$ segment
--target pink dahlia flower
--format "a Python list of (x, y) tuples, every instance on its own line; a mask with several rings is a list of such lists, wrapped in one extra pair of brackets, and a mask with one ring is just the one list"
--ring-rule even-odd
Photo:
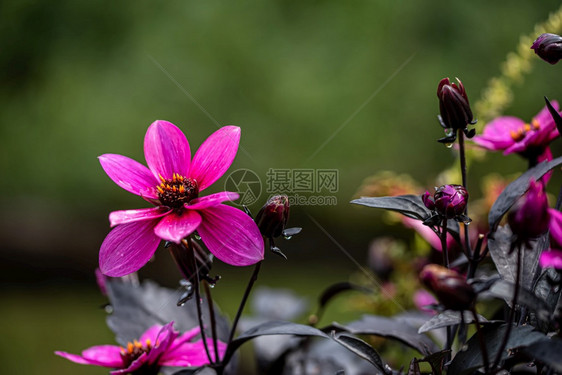
[[(534, 157), (538, 157), (538, 161), (547, 160), (552, 158), (548, 146), (550, 142), (559, 136), (559, 134), (554, 121), (546, 106), (534, 117), (530, 123), (526, 123), (522, 120), (518, 118), (509, 116), (500, 117), (487, 124), (484, 129), (483, 134), (474, 137), (474, 142), (480, 146), (489, 150), (496, 151), (502, 150), (505, 155), (513, 153), (518, 153), (527, 158)], [(558, 102), (552, 101), (553, 106), (558, 112), (559, 108)]]
[[(199, 334), (199, 328), (195, 328), (181, 335), (173, 329), (173, 321), (165, 326), (155, 325), (151, 327), (137, 340), (128, 343), (126, 348), (114, 345), (93, 346), (83, 351), (81, 355), (72, 354), (56, 350), (55, 354), (76, 363), (113, 368), (112, 375), (127, 374), (138, 372), (156, 374), (161, 366), (186, 367), (198, 367), (209, 363), (202, 340), (193, 341), (192, 339)], [(219, 341), (217, 344), (219, 356), (223, 356), (227, 345)], [(208, 338), (208, 343), (212, 349), (212, 340)], [(212, 355), (215, 350), (210, 350)]]
[(225, 126), (213, 133), (200, 147), (191, 161), (190, 146), (185, 136), (177, 126), (165, 121), (156, 121), (148, 128), (144, 141), (144, 153), (149, 168), (123, 155), (107, 154), (98, 157), (103, 169), (112, 180), (122, 188), (151, 202), (156, 207), (112, 212), (109, 216), (111, 226), (115, 227), (107, 236), (101, 246), (99, 257), (100, 270), (107, 276), (118, 277), (137, 271), (152, 257), (161, 240), (178, 243), (196, 230), (204, 243), (215, 256), (226, 263), (238, 266), (252, 265), (264, 258), (264, 243), (259, 229), (252, 219), (242, 211), (221, 203), (237, 199), (239, 194), (226, 191), (199, 197), (199, 193), (206, 189), (222, 176), (230, 166), (237, 152), (240, 136), (240, 127)]

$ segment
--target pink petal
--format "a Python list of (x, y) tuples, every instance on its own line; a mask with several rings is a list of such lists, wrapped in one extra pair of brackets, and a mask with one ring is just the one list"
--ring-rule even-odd
[(155, 188), (159, 183), (154, 177), (148, 168), (134, 160), (124, 156), (115, 154), (105, 154), (98, 157), (102, 167), (108, 176), (120, 187), (134, 194), (153, 199), (158, 198)]
[(158, 220), (147, 220), (117, 226), (107, 235), (100, 248), (99, 259), (100, 268), (103, 274), (114, 277), (120, 277), (136, 271), (148, 262), (156, 250), (160, 241), (159, 237), (155, 235), (153, 229)]
[(199, 190), (202, 191), (216, 181), (225, 173), (232, 163), (236, 155), (239, 144), (241, 131), (239, 127), (233, 126), (225, 126), (210, 135), (204, 143), (200, 147), (193, 158), (191, 171), (189, 176), (197, 181), (199, 186)]
[(200, 329), (199, 327), (195, 327), (190, 330), (183, 333), (183, 334), (176, 338), (172, 344), (169, 349), (171, 351), (175, 350), (178, 347), (189, 341), (199, 334), (200, 333)]
[[(556, 126), (553, 119), (547, 106), (545, 105), (541, 110), (534, 118), (538, 121), (541, 128), (546, 127), (551, 129), (551, 130), (556, 127)], [(553, 100), (551, 103), (553, 107), (556, 111), (559, 111), (559, 105), (557, 101)]]
[(156, 337), (157, 339), (158, 335), (164, 326), (158, 324), (151, 326), (148, 330), (143, 333), (139, 339), (140, 342), (144, 344), (145, 343), (147, 339), (152, 341), (153, 346), (156, 342)]
[(239, 199), (239, 193), (225, 191), (194, 199), (188, 204), (184, 205), (188, 209), (199, 210), (218, 205), (225, 201), (233, 201)]
[(133, 374), (137, 370), (144, 366), (147, 362), (147, 356), (148, 356), (146, 352), (144, 352), (126, 368), (122, 369), (115, 370), (110, 372), (111, 375)]
[(162, 177), (166, 179), (172, 179), (174, 173), (178, 173), (182, 176), (187, 177), (189, 173), (191, 156), (189, 144), (186, 137), (180, 129), (173, 124), (169, 122), (158, 120), (151, 124), (145, 136), (144, 145), (145, 158), (150, 169), (156, 178)]
[[(204, 347), (203, 340), (199, 340), (193, 343), (186, 343), (171, 351), (164, 354), (159, 362), (163, 366), (194, 367), (202, 366), (209, 363)], [(219, 341), (217, 343), (217, 347), (219, 354), (219, 358), (222, 358), (226, 349), (226, 344)], [(207, 343), (211, 354), (211, 358), (215, 359), (213, 343), (212, 339), (207, 339)]]
[(80, 364), (94, 365), (112, 368), (118, 368), (123, 366), (123, 362), (120, 353), (120, 347), (113, 345), (103, 345), (101, 346), (94, 346), (83, 351), (81, 355), (70, 354), (70, 353), (60, 351), (56, 351), (55, 354), (74, 362)]
[(175, 340), (179, 333), (173, 329), (173, 321), (162, 327), (155, 340), (153, 349), (148, 353), (147, 362), (151, 364), (156, 362), (160, 363), (161, 359), (160, 357), (168, 350), (173, 340)]
[(550, 267), (558, 269), (562, 269), (562, 251), (558, 250), (551, 249), (551, 250), (543, 252), (540, 257), (540, 264), (542, 268)]
[(125, 224), (138, 221), (141, 221), (159, 218), (167, 214), (172, 210), (162, 207), (155, 207), (151, 208), (137, 209), (129, 210), (115, 211), (110, 213), (109, 218), (110, 223), (111, 227), (118, 225)]
[(562, 212), (554, 209), (549, 208), (548, 211), (550, 216), (549, 227), (549, 232), (551, 239), (551, 246), (557, 247), (557, 248), (562, 246)]
[(254, 221), (245, 213), (235, 208), (221, 204), (217, 206), (208, 208), (202, 211), (203, 220), (197, 231), (205, 244), (212, 253), (223, 262), (233, 265), (240, 266), (250, 265), (256, 263), (264, 258), (264, 243), (260, 232)]
[(176, 243), (180, 243), (182, 239), (183, 239), (196, 230), (201, 222), (201, 216), (195, 211), (189, 210), (179, 214), (173, 212), (161, 219), (154, 229), (154, 233), (163, 240), (170, 241)]

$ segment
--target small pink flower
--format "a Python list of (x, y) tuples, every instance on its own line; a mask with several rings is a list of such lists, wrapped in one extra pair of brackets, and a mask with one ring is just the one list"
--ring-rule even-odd
[(178, 243), (196, 230), (207, 247), (216, 257), (228, 264), (239, 266), (251, 265), (263, 259), (264, 253), (264, 242), (258, 227), (248, 215), (233, 207), (221, 203), (237, 199), (239, 194), (225, 191), (202, 197), (198, 195), (222, 176), (230, 166), (237, 152), (240, 136), (240, 127), (226, 126), (216, 131), (201, 145), (192, 160), (189, 143), (180, 129), (171, 123), (158, 120), (148, 128), (144, 142), (144, 152), (148, 167), (122, 155), (106, 154), (98, 157), (103, 169), (114, 182), (124, 189), (145, 199), (157, 207), (112, 212), (109, 216), (111, 226), (115, 227), (107, 236), (101, 246), (99, 257), (100, 269), (106, 276), (119, 277), (137, 271), (152, 257), (161, 240)]
[[(114, 345), (93, 346), (83, 351), (81, 355), (72, 354), (56, 350), (55, 354), (79, 364), (99, 366), (116, 369), (110, 373), (114, 375), (136, 373), (140, 368), (145, 370), (152, 369), (156, 374), (161, 366), (185, 367), (198, 367), (209, 363), (202, 340), (192, 341), (193, 338), (199, 334), (199, 328), (195, 328), (181, 335), (173, 329), (173, 321), (165, 326), (155, 325), (151, 327), (137, 340), (128, 343), (126, 348)], [(224, 355), (227, 345), (219, 341), (217, 345), (220, 358)], [(208, 338), (208, 345), (213, 348), (212, 340)], [(214, 354), (214, 349), (209, 352)]]
[[(483, 134), (474, 137), (474, 142), (480, 146), (489, 150), (496, 151), (502, 150), (505, 155), (513, 153), (518, 153), (525, 157), (538, 157), (538, 161), (549, 159), (548, 158), (547, 152), (549, 143), (559, 136), (555, 123), (546, 106), (535, 116), (530, 123), (526, 123), (522, 120), (516, 117), (506, 116), (497, 118), (485, 126)], [(558, 102), (552, 100), (553, 107), (558, 111), (559, 109)]]

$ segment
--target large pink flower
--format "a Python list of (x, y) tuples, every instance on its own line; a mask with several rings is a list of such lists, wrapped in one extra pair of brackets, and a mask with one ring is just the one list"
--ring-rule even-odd
[[(474, 137), (474, 142), (484, 148), (494, 151), (503, 150), (505, 155), (513, 153), (518, 153), (526, 157), (538, 157), (539, 161), (551, 158), (548, 148), (549, 143), (560, 135), (554, 121), (546, 106), (532, 120), (530, 123), (526, 123), (522, 120), (516, 117), (506, 116), (497, 118), (485, 126), (483, 134)], [(559, 107), (557, 101), (550, 102), (558, 112)]]
[[(91, 347), (83, 351), (81, 355), (72, 354), (56, 350), (55, 354), (79, 364), (95, 365), (116, 369), (110, 373), (114, 375), (135, 373), (139, 369), (152, 369), (156, 374), (161, 366), (181, 367), (198, 367), (209, 363), (202, 340), (192, 341), (200, 332), (198, 327), (186, 332), (180, 336), (178, 332), (173, 329), (173, 321), (165, 326), (155, 325), (151, 327), (137, 340), (128, 343), (126, 348), (114, 345), (103, 345)], [(217, 345), (219, 356), (223, 356), (227, 345), (219, 341)], [(211, 339), (207, 339), (211, 355), (214, 355), (213, 343)]]
[(263, 259), (264, 253), (263, 239), (257, 226), (247, 214), (233, 207), (221, 203), (237, 199), (239, 194), (226, 191), (199, 197), (199, 193), (211, 185), (225, 173), (235, 158), (240, 138), (240, 127), (225, 126), (213, 133), (199, 148), (192, 160), (189, 144), (185, 136), (177, 126), (165, 121), (156, 121), (148, 128), (144, 142), (144, 153), (149, 168), (123, 155), (105, 154), (98, 158), (106, 174), (120, 187), (149, 201), (157, 207), (112, 212), (109, 216), (111, 226), (115, 227), (107, 236), (101, 246), (99, 257), (100, 269), (105, 275), (117, 277), (137, 271), (152, 257), (161, 240), (178, 243), (196, 230), (207, 247), (216, 257), (228, 264), (239, 266), (251, 265)]

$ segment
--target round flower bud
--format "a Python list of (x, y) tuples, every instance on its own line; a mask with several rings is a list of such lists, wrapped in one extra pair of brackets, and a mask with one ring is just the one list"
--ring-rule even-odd
[(547, 196), (542, 183), (531, 180), (529, 188), (526, 194), (519, 199), (508, 215), (508, 222), (513, 233), (522, 241), (526, 241), (537, 237), (544, 233), (549, 229), (550, 215), (548, 208), (548, 203)]
[(289, 198), (285, 195), (277, 195), (270, 198), (257, 214), (255, 221), (264, 237), (271, 238), (279, 237), (283, 233), (289, 217)]
[(439, 83), (437, 93), (439, 100), (440, 113), (442, 124), (447, 128), (465, 130), (468, 124), (474, 123), (473, 115), (469, 103), (464, 87), (459, 79), (457, 78), (458, 85), (450, 82), (449, 78), (443, 78)]
[(551, 64), (556, 64), (562, 57), (562, 37), (556, 34), (544, 33), (537, 38), (531, 47), (540, 58), (547, 62)]
[(476, 295), (472, 287), (468, 284), (463, 276), (454, 271), (435, 264), (431, 264), (424, 267), (420, 274), (420, 279), (427, 288), (434, 293), (441, 304), (447, 309), (460, 311), (470, 309), (474, 301)]
[(437, 188), (432, 200), (429, 192), (427, 192), (422, 196), (422, 200), (427, 208), (435, 211), (440, 215), (449, 219), (455, 218), (464, 214), (468, 199), (469, 196), (467, 190), (461, 185), (444, 185), (438, 188)]

